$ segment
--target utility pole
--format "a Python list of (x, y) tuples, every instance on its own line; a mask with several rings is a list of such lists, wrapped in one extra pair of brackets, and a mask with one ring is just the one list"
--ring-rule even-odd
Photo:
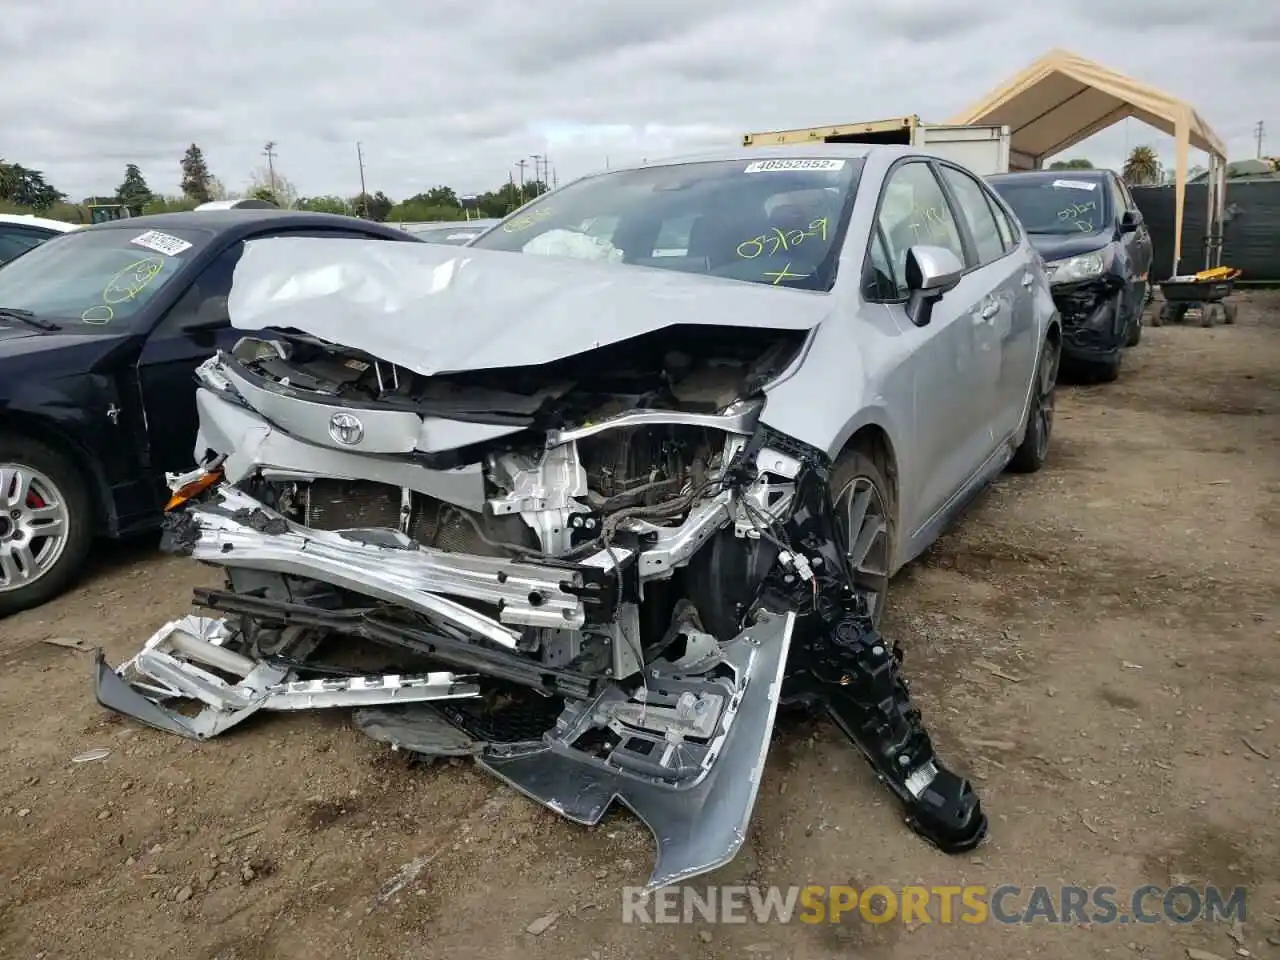
[(270, 189), (273, 197), (278, 201), (275, 175), (274, 174), (274, 162), (276, 142), (270, 141), (265, 144), (263, 152), (267, 159), (268, 164)]
[(550, 168), (548, 175), (551, 181), (549, 185), (552, 189), (558, 188), (558, 175), (555, 173), (554, 168)]
[(516, 165), (520, 172), (519, 192), (520, 204), (523, 205), (524, 201), (524, 184), (525, 186), (524, 173), (525, 167), (528, 161), (523, 158), (516, 162)]
[(1262, 159), (1263, 154), (1262, 147), (1265, 131), (1264, 122), (1260, 119), (1255, 127), (1256, 146), (1256, 159)]
[(369, 213), (368, 206), (368, 196), (366, 188), (363, 162), (362, 145), (361, 141), (356, 143), (361, 189), (360, 198), (364, 208), (363, 216), (367, 218)]
[(534, 182), (546, 184), (545, 173), (544, 174), (546, 159), (543, 155), (530, 155), (534, 165)]

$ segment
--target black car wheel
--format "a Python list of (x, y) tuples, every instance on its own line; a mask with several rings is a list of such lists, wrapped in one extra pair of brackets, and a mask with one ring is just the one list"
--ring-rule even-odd
[(0, 617), (40, 605), (62, 592), (82, 569), (92, 540), (91, 502), (82, 476), (70, 461), (55, 450), (27, 438), (0, 436)]
[(1142, 338), (1144, 319), (1144, 314), (1146, 305), (1144, 301), (1139, 301), (1136, 306), (1134, 315), (1131, 319), (1125, 344), (1128, 348), (1139, 344)]
[(855, 592), (863, 601), (874, 622), (878, 625), (886, 603), (894, 545), (894, 495), (888, 480), (889, 470), (883, 454), (873, 446), (848, 450), (837, 461), (832, 470), (831, 488), (837, 523), (843, 526), (846, 554)]
[(1041, 469), (1047, 459), (1053, 424), (1060, 359), (1060, 346), (1050, 339), (1043, 344), (1031, 401), (1026, 432), (1022, 442), (1013, 455), (1009, 467), (1012, 471), (1022, 473), (1033, 473)]

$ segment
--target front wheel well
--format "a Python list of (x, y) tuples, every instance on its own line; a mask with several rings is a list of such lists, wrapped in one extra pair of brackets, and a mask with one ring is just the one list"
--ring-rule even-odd
[(870, 458), (876, 465), (890, 488), (888, 492), (892, 502), (889, 506), (895, 530), (899, 527), (899, 476), (895, 450), (887, 432), (879, 424), (867, 424), (856, 431), (845, 444), (841, 451), (841, 455), (849, 451), (858, 451)]
[(81, 475), (89, 492), (93, 513), (93, 524), (98, 531), (109, 532), (111, 525), (112, 512), (105, 482), (99, 471), (95, 470), (88, 453), (59, 427), (54, 421), (40, 417), (31, 418), (24, 416), (20, 418), (8, 413), (0, 412), (0, 436), (8, 435), (40, 443), (63, 455)]

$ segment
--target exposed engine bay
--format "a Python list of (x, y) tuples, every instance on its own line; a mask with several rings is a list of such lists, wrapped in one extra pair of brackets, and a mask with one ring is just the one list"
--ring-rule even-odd
[(776, 329), (675, 327), (542, 366), (426, 377), (386, 361), (293, 332), (249, 337), (199, 369), (200, 466), (172, 480), (166, 547), (225, 570), (224, 588), (196, 590), (195, 600), (210, 616), (187, 616), (162, 627), (135, 657), (113, 670), (98, 657), (97, 694), (102, 704), (184, 737), (207, 740), (260, 711), (353, 706), (357, 726), (372, 737), (424, 757), (465, 755), (528, 796), (579, 823), (596, 824), (616, 799), (646, 822), (659, 843), (652, 888), (697, 875), (731, 860), (744, 839), (779, 706), (793, 704), (826, 709), (904, 805), (908, 824), (944, 851), (971, 850), (986, 833), (986, 818), (970, 786), (939, 763), (900, 672), (900, 653), (882, 639), (852, 582), (830, 494), (828, 457), (761, 424), (761, 387), (781, 374), (804, 346), (804, 334)]

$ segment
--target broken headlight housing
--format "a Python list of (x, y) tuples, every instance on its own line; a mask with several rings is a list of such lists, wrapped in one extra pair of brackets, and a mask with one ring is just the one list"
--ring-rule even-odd
[(1096, 278), (1104, 272), (1106, 265), (1103, 253), (1098, 251), (1046, 263), (1046, 270), (1051, 283), (1056, 284), (1072, 283)]

